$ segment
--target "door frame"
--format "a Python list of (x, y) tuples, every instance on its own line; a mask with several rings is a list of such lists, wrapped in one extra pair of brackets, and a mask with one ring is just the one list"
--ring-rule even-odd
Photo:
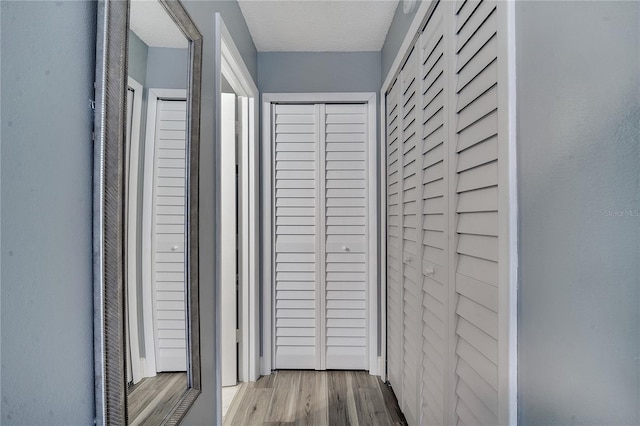
[[(255, 381), (260, 377), (259, 359), (260, 349), (259, 285), (258, 281), (259, 255), (259, 150), (259, 127), (257, 123), (259, 115), (259, 91), (220, 13), (216, 12), (214, 16), (214, 60), (215, 64), (214, 87), (214, 100), (215, 106), (214, 127), (216, 167), (215, 178), (220, 179), (220, 144), (222, 132), (221, 110), (222, 94), (222, 75), (228, 81), (238, 98), (238, 102), (243, 105), (242, 114), (241, 148), (239, 154), (240, 225), (239, 258), (241, 266), (238, 279), (240, 283), (238, 297), (240, 311), (238, 316), (240, 335), (239, 341), (238, 380), (242, 382)], [(221, 279), (219, 267), (221, 245), (219, 228), (220, 220), (219, 214), (216, 219), (215, 254), (216, 271), (215, 276), (215, 354), (221, 354), (221, 344), (220, 311)], [(220, 357), (216, 355), (216, 389), (220, 388), (221, 367)], [(220, 206), (220, 181), (215, 183), (217, 193), (215, 203)], [(217, 412), (221, 412), (220, 394), (217, 390)]]
[[(127, 300), (129, 321), (128, 328), (129, 341), (131, 354), (131, 371), (133, 384), (138, 383), (144, 376), (144, 359), (140, 354), (138, 312), (137, 285), (138, 269), (133, 266), (138, 264), (137, 259), (138, 211), (143, 208), (137, 201), (131, 204), (131, 199), (137, 191), (133, 193), (129, 190), (127, 195), (129, 204), (127, 226), (127, 272)], [(133, 103), (131, 125), (130, 153), (128, 163), (129, 167), (125, 172), (125, 178), (130, 182), (133, 176), (140, 179), (142, 170), (139, 166), (142, 110), (143, 86), (129, 75), (128, 77), (128, 87), (133, 89)], [(133, 325), (131, 316), (135, 318)], [(135, 237), (130, 238), (131, 234)]]
[(368, 188), (368, 244), (369, 256), (367, 273), (370, 278), (367, 290), (368, 307), (367, 344), (369, 371), (371, 375), (380, 375), (380, 364), (378, 354), (378, 346), (380, 330), (378, 325), (380, 296), (379, 289), (380, 278), (378, 273), (380, 238), (378, 223), (378, 209), (380, 204), (377, 173), (379, 144), (377, 144), (377, 94), (373, 92), (354, 92), (350, 93), (262, 93), (262, 139), (263, 143), (262, 156), (262, 197), (263, 243), (262, 274), (263, 288), (270, 291), (263, 291), (262, 304), (262, 322), (263, 348), (261, 362), (261, 371), (263, 375), (271, 374), (275, 362), (273, 338), (273, 289), (275, 281), (273, 263), (273, 255), (274, 251), (272, 189), (273, 180), (272, 166), (273, 144), (271, 128), (272, 124), (272, 103), (362, 103), (367, 105), (368, 154), (367, 158), (369, 183)]

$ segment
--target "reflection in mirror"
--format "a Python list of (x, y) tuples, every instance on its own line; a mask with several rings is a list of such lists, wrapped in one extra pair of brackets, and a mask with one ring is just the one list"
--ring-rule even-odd
[(96, 72), (96, 110), (94, 243), (95, 317), (96, 421), (98, 425), (122, 424), (139, 425), (178, 424), (200, 392), (198, 280), (198, 179), (200, 88), (202, 37), (178, 0), (103, 0), (99, 3)]
[(186, 261), (185, 255), (186, 237), (186, 138), (188, 67), (188, 41), (159, 2), (134, 0), (130, 7), (127, 107), (127, 127), (125, 151), (125, 176), (126, 330), (127, 400), (129, 424), (160, 424), (187, 389), (187, 374)]

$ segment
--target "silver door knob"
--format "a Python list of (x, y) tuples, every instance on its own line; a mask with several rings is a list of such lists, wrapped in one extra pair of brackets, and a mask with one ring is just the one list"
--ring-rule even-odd
[(346, 246), (343, 246), (342, 249), (343, 251), (348, 252), (350, 251), (350, 248)]
[(425, 272), (426, 275), (432, 276), (434, 273), (434, 269), (432, 268), (425, 268), (424, 272)]
[(176, 251), (177, 251), (179, 247), (177, 246), (173, 246), (171, 249), (171, 251), (175, 252)]

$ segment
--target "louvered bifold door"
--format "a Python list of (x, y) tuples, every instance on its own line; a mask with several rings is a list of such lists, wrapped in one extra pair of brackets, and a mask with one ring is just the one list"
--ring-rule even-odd
[(408, 421), (412, 424), (416, 423), (419, 417), (418, 404), (418, 388), (420, 356), (422, 349), (420, 344), (422, 332), (422, 293), (419, 279), (421, 251), (421, 227), (419, 223), (422, 197), (419, 192), (421, 184), (421, 160), (419, 156), (418, 111), (417, 51), (415, 49), (409, 56), (400, 74), (401, 82), (401, 120), (402, 184), (402, 234), (403, 256), (402, 274), (403, 290), (403, 341), (402, 346), (403, 364), (401, 407)]
[(447, 39), (445, 41), (443, 4), (438, 4), (418, 42), (421, 54), (419, 70), (421, 102), (420, 120), (421, 150), (421, 192), (423, 203), (421, 215), (423, 260), (422, 265), (422, 339), (421, 406), (422, 424), (437, 425), (445, 424), (446, 401), (445, 396), (448, 362), (448, 347), (447, 328), (449, 311), (448, 246), (448, 156), (449, 144), (447, 116), (448, 110), (447, 99), (450, 91), (447, 86), (448, 78), (445, 72), (449, 55), (445, 55)]
[(318, 153), (319, 125), (316, 105), (273, 105), (273, 139), (275, 143), (274, 161), (275, 177), (274, 183), (275, 187), (275, 244), (274, 248), (275, 264), (275, 368), (286, 368), (315, 369), (319, 367), (316, 351), (317, 343), (316, 324), (318, 312), (316, 308), (316, 289), (319, 276), (317, 258), (318, 230), (316, 223), (319, 209), (318, 184)]
[(365, 104), (328, 104), (319, 106), (324, 126), (320, 138), (326, 142), (321, 149), (321, 156), (324, 160), (325, 224), (325, 296), (323, 300), (326, 320), (325, 355), (324, 369), (367, 369), (367, 262), (368, 256), (367, 231), (367, 193), (366, 189), (367, 163), (367, 108)]
[(456, 299), (455, 353), (457, 357), (455, 371), (455, 412), (458, 424), (498, 425), (498, 181), (498, 130), (497, 15), (495, 1), (469, 1), (456, 3), (454, 20), (455, 76), (454, 118), (455, 132), (455, 173), (456, 249), (455, 287)]
[(155, 135), (155, 148), (152, 243), (153, 251), (154, 316), (155, 333), (156, 371), (185, 371), (187, 363), (186, 338), (185, 283), (185, 200), (186, 196), (185, 175), (186, 163), (185, 156), (186, 102), (182, 100), (158, 100)]
[(396, 80), (386, 95), (386, 174), (387, 196), (387, 251), (387, 281), (386, 285), (387, 327), (387, 369), (388, 379), (398, 397), (402, 382), (402, 313), (403, 309), (402, 298), (402, 282), (401, 278), (402, 264), (401, 223), (401, 195), (400, 184), (402, 173), (400, 165), (401, 148), (399, 124), (401, 120), (399, 116), (399, 90), (400, 82)]
[[(499, 294), (508, 295), (507, 282), (498, 279), (509, 276), (509, 263), (498, 256), (500, 247), (507, 251), (498, 238), (508, 238), (508, 223), (499, 228), (499, 214), (508, 222), (509, 211), (499, 211), (499, 200), (507, 201), (508, 185), (499, 186), (499, 172), (506, 178), (509, 165), (508, 150), (508, 128), (507, 73), (498, 73), (507, 69), (505, 37), (498, 31), (506, 31), (507, 15), (506, 4), (493, 1), (460, 0), (436, 3), (396, 82), (387, 94), (387, 219), (388, 366), (389, 379), (410, 424), (494, 425), (507, 423), (510, 414), (509, 351), (507, 315), (509, 303), (506, 297), (499, 302)], [(398, 116), (389, 100), (399, 81), (400, 85)], [(417, 60), (417, 82), (413, 82), (408, 67), (415, 55)], [(413, 319), (418, 316), (420, 332), (416, 338)], [(420, 353), (419, 368), (414, 367), (416, 346)], [(400, 302), (395, 301), (397, 287), (403, 291)], [(399, 350), (397, 333), (402, 333), (403, 343)], [(400, 259), (393, 258), (398, 251), (403, 251)], [(416, 185), (420, 196), (416, 202)], [(505, 322), (499, 323), (499, 312)]]

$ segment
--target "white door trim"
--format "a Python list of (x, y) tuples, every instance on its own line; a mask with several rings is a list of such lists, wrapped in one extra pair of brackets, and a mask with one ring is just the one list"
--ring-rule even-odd
[[(259, 148), (259, 131), (256, 121), (259, 115), (259, 91), (220, 14), (216, 13), (214, 19), (215, 37), (214, 60), (220, 67), (220, 72), (215, 74), (215, 102), (214, 133), (215, 141), (220, 141), (222, 129), (220, 113), (222, 80), (223, 75), (238, 96), (240, 104), (245, 106), (242, 111), (243, 117), (239, 171), (241, 196), (240, 203), (242, 207), (240, 251), (241, 265), (239, 280), (240, 284), (239, 300), (241, 309), (239, 326), (241, 335), (239, 349), (238, 379), (243, 382), (258, 380), (260, 373), (259, 362), (260, 350), (259, 285), (258, 281), (259, 249), (258, 231), (259, 223)], [(216, 273), (215, 294), (216, 300), (215, 353), (220, 354), (220, 274)], [(220, 257), (220, 243), (219, 236), (215, 236), (215, 256)], [(216, 371), (219, 378), (221, 373), (220, 358), (216, 356)], [(216, 146), (216, 158), (220, 158), (219, 146)], [(215, 185), (219, 188), (219, 182)]]
[[(138, 312), (137, 285), (138, 269), (130, 266), (127, 271), (127, 292), (129, 323), (128, 329), (130, 342), (131, 358), (131, 369), (133, 384), (138, 383), (144, 376), (144, 360), (140, 354), (139, 345)], [(129, 168), (126, 172), (126, 177), (130, 183), (139, 179), (140, 173), (139, 163), (140, 147), (140, 133), (142, 113), (143, 86), (132, 77), (128, 76), (128, 87), (133, 88), (133, 106), (132, 111), (130, 149), (128, 164)], [(128, 225), (127, 236), (127, 265), (137, 265), (138, 241), (137, 242), (138, 194), (137, 187), (135, 191), (129, 190), (127, 204)]]
[[(273, 250), (272, 224), (273, 214), (271, 202), (272, 196), (272, 161), (273, 141), (271, 129), (272, 118), (271, 113), (271, 104), (276, 102), (281, 103), (366, 103), (368, 112), (368, 177), (370, 184), (368, 188), (369, 229), (375, 232), (368, 235), (369, 256), (368, 267), (369, 285), (368, 290), (368, 361), (370, 374), (379, 376), (378, 345), (378, 303), (379, 299), (378, 284), (378, 257), (379, 237), (375, 231), (378, 229), (377, 220), (380, 201), (375, 183), (378, 179), (376, 167), (378, 150), (376, 128), (377, 95), (371, 91), (361, 93), (262, 93), (263, 142), (262, 159), (263, 223), (263, 266), (262, 273), (264, 289), (272, 289), (274, 281), (272, 264)], [(273, 367), (273, 343), (272, 338), (273, 316), (271, 291), (265, 291), (262, 300), (262, 314), (263, 352), (261, 366), (261, 374), (270, 374)]]
[(498, 103), (504, 107), (499, 110), (498, 120), (499, 156), (504, 164), (499, 169), (498, 183), (505, 189), (499, 199), (499, 258), (505, 260), (499, 270), (499, 281), (506, 283), (499, 291), (499, 305), (508, 308), (500, 310), (498, 318), (498, 331), (501, 341), (499, 348), (499, 357), (504, 361), (499, 365), (498, 376), (498, 383), (506, 389), (506, 398), (499, 398), (498, 419), (501, 424), (517, 425), (518, 416), (517, 393), (518, 385), (517, 380), (518, 362), (517, 349), (518, 299), (517, 295), (518, 273), (518, 217), (516, 121), (516, 60), (515, 3), (510, 2), (499, 2), (496, 10), (499, 28), (504, 30), (498, 32), (498, 50), (505, 53), (498, 57), (498, 80), (504, 89), (499, 92)]
[[(154, 297), (153, 290), (154, 274), (152, 254), (153, 244), (153, 191), (149, 190), (143, 192), (142, 264), (143, 300), (143, 316), (144, 330), (154, 330), (154, 320), (153, 315)], [(148, 98), (144, 159), (144, 188), (153, 188), (156, 119), (158, 100), (186, 100), (186, 90), (178, 89), (148, 88)], [(145, 359), (144, 372), (145, 377), (152, 377), (156, 375), (155, 343), (153, 333), (145, 332)]]
[(223, 129), (221, 143), (221, 202), (223, 207), (220, 209), (222, 250), (220, 254), (221, 258), (221, 300), (222, 304), (221, 309), (221, 380), (222, 386), (236, 386), (238, 375), (237, 329), (239, 325), (237, 321), (237, 262), (236, 253), (237, 237), (236, 220), (237, 216), (236, 203), (237, 198), (236, 187), (236, 117), (237, 109), (236, 102), (237, 96), (233, 93), (223, 93), (221, 106)]

